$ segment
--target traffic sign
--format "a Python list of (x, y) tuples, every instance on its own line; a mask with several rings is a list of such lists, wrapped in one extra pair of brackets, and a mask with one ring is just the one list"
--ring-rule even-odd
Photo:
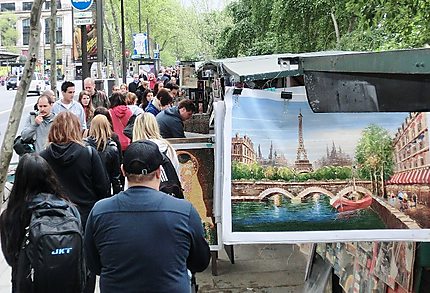
[(90, 8), (93, 3), (93, 0), (70, 0), (71, 2), (72, 7), (80, 11), (84, 11)]
[(76, 18), (92, 18), (92, 11), (87, 11), (83, 12), (74, 12), (73, 16)]
[(89, 25), (93, 24), (93, 18), (75, 18), (74, 20), (74, 24), (78, 26), (81, 25)]

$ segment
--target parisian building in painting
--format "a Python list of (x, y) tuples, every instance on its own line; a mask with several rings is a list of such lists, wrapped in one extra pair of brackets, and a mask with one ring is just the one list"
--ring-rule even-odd
[(253, 143), (251, 139), (247, 136), (240, 137), (238, 133), (236, 133), (235, 137), (232, 138), (232, 160), (243, 163), (247, 164), (251, 164), (255, 162), (256, 162), (256, 152), (255, 154)]

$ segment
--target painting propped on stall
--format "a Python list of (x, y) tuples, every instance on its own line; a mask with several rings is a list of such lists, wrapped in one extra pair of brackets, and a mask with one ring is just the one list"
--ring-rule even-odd
[[(292, 99), (281, 99), (281, 92), (260, 90), (242, 89), (240, 94), (231, 88), (227, 89), (225, 100), (226, 110), (225, 114), (223, 160), (224, 171), (223, 192), (223, 241), (228, 244), (241, 243), (272, 243), (327, 242), (365, 240), (412, 240), (417, 241), (430, 239), (430, 225), (427, 220), (430, 213), (430, 170), (426, 178), (425, 175), (430, 166), (429, 137), (430, 116), (425, 113), (394, 112), (386, 113), (313, 113), (306, 98), (304, 88), (298, 87), (283, 90), (292, 91)], [(410, 174), (402, 180), (393, 181), (393, 178), (404, 173)]]
[(181, 139), (181, 143), (175, 143), (173, 139), (172, 141), (178, 157), (179, 165), (179, 176), (181, 181), (185, 199), (191, 202), (201, 217), (206, 240), (207, 240), (212, 250), (220, 250), (220, 229), (221, 224), (216, 221), (214, 206), (214, 178), (215, 166), (214, 145), (210, 143), (200, 143), (191, 138), (189, 139)]

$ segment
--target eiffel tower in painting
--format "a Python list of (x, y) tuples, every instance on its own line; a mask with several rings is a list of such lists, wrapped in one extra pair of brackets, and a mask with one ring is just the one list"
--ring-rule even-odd
[(297, 152), (297, 156), (294, 167), (295, 170), (301, 173), (305, 172), (309, 172), (313, 171), (313, 168), (307, 157), (307, 154), (304, 146), (303, 133), (302, 122), (303, 116), (300, 111), (298, 118), (299, 125), (298, 132), (299, 138)]

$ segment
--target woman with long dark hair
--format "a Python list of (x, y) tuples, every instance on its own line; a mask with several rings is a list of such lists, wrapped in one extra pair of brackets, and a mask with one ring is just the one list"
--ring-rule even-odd
[[(60, 183), (51, 167), (39, 154), (24, 154), (19, 161), (15, 175), (15, 180), (9, 196), (7, 208), (3, 212), (0, 217), (0, 226), (2, 250), (7, 263), (12, 267), (12, 292), (17, 292), (18, 283), (24, 280), (17, 280), (17, 274), (18, 258), (25, 234), (25, 229), (29, 224), (32, 212), (32, 206), (47, 199), (62, 204), (67, 203), (74, 212), (74, 214), (79, 217), (78, 212), (71, 202), (67, 201)], [(18, 287), (22, 288), (22, 284)]]

